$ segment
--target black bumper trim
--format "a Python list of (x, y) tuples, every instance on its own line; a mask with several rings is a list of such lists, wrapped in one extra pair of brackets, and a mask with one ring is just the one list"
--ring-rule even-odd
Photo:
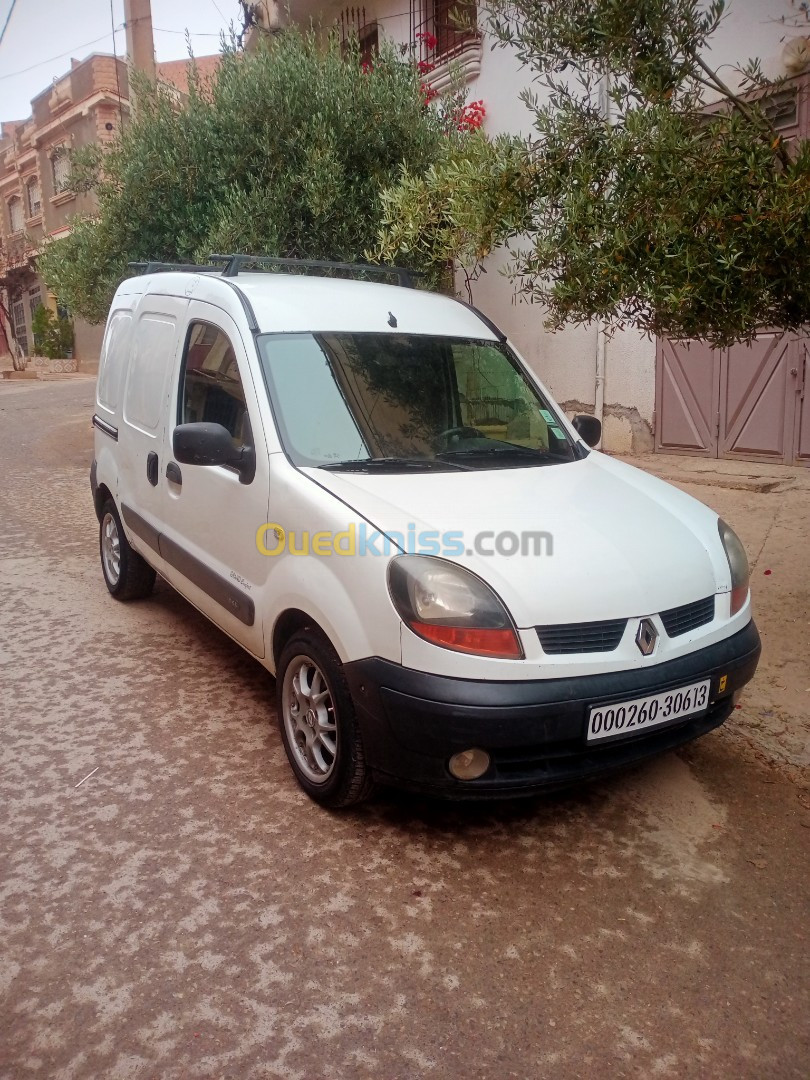
[[(737, 634), (697, 651), (664, 663), (599, 675), (516, 682), (485, 682), (425, 674), (376, 657), (347, 664), (344, 669), (356, 708), (369, 764), (380, 780), (409, 788), (461, 798), (521, 794), (564, 785), (637, 761), (684, 743), (723, 723), (732, 709), (732, 695), (753, 677), (761, 650), (760, 637), (752, 621)], [(709, 712), (693, 716), (631, 736), (594, 745), (585, 742), (588, 707), (638, 697), (683, 686), (705, 678), (711, 679)], [(446, 769), (450, 755), (477, 745), (491, 754), (492, 765), (481, 779), (471, 782), (455, 781)]]

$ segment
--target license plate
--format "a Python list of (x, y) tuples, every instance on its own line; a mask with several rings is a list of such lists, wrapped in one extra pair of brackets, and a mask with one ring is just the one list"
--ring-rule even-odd
[(687, 715), (697, 715), (708, 710), (710, 679), (695, 684), (649, 696), (591, 708), (589, 714), (587, 741), (593, 742), (641, 732)]

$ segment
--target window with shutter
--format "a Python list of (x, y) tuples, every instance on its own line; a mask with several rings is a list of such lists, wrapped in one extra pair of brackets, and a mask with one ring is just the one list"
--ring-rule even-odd
[(22, 232), (24, 228), (24, 219), (22, 201), (19, 197), (13, 197), (8, 204), (9, 208), (10, 225), (12, 233)]
[(41, 196), (39, 180), (35, 177), (29, 180), (26, 184), (26, 189), (28, 217), (32, 218), (40, 214), (41, 210)]
[(64, 148), (59, 147), (52, 158), (52, 168), (54, 192), (57, 194), (69, 188), (71, 181), (71, 175), (70, 160)]

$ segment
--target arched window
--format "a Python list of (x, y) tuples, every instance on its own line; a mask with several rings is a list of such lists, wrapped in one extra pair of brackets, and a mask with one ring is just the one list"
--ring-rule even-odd
[(11, 233), (23, 232), (24, 228), (24, 218), (22, 202), (19, 196), (15, 196), (8, 203)]
[(29, 219), (41, 214), (41, 194), (39, 181), (37, 177), (32, 177), (26, 183), (26, 194), (28, 214)]

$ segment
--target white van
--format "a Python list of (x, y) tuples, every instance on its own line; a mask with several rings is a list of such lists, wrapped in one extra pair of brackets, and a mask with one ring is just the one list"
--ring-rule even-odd
[(218, 267), (147, 266), (117, 290), (107, 324), (97, 388), (92, 492), (100, 525), (101, 564), (109, 592), (122, 601), (148, 595), (158, 573), (276, 676), (280, 730), (293, 773), (310, 797), (332, 808), (358, 802), (379, 782), (455, 798), (523, 795), (591, 777), (685, 743), (722, 723), (757, 666), (761, 642), (752, 619), (746, 555), (736, 535), (712, 510), (662, 481), (594, 451), (601, 429), (593, 416), (566, 417), (493, 323), (463, 302), (411, 288), (406, 271), (386, 270), (399, 284), (370, 283), (368, 268), (313, 264), (230, 255)]

